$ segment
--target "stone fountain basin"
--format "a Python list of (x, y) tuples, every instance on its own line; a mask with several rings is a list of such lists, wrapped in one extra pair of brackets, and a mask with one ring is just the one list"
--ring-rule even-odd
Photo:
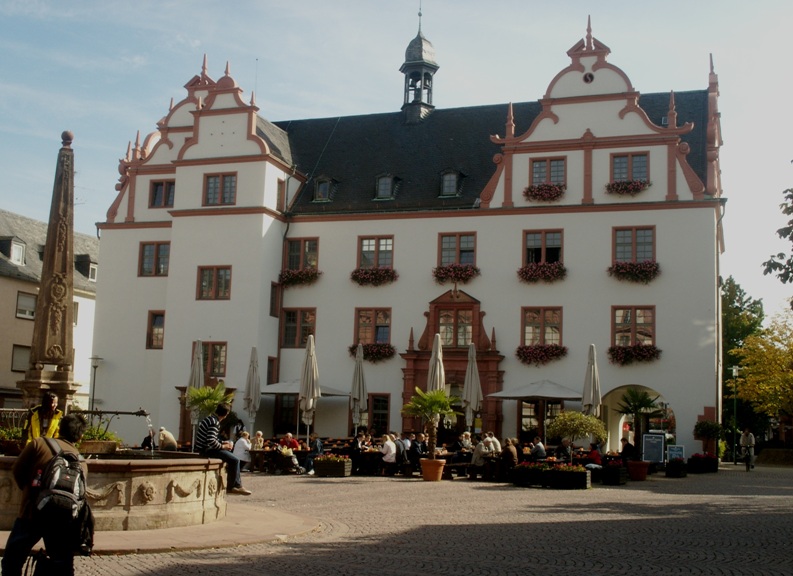
[[(122, 450), (113, 454), (99, 455), (88, 455), (87, 498), (95, 517), (97, 531), (145, 530), (206, 524), (226, 517), (226, 487), (224, 463), (220, 460), (203, 458), (191, 453), (165, 452), (143, 452), (139, 450)], [(14, 483), (11, 468), (16, 458), (4, 456), (0, 458), (0, 530), (10, 530), (20, 506), (21, 492)]]

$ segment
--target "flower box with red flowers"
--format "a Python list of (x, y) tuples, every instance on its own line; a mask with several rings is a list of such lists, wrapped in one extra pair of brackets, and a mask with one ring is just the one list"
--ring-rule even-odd
[(367, 267), (354, 269), (350, 275), (351, 280), (362, 286), (368, 285), (373, 286), (379, 286), (385, 284), (391, 283), (397, 280), (399, 276), (397, 272), (392, 268), (388, 267)]
[(647, 284), (654, 279), (660, 274), (660, 266), (655, 260), (646, 260), (641, 262), (630, 262), (626, 261), (620, 262), (616, 262), (607, 269), (608, 274), (619, 280)]
[(481, 274), (480, 269), (472, 264), (450, 264), (433, 268), (433, 275), (437, 284), (443, 284), (450, 281), (465, 284), (472, 279)]
[(567, 272), (566, 268), (562, 262), (533, 262), (517, 270), (517, 274), (521, 282), (531, 283), (535, 283), (539, 281), (550, 283), (555, 281), (564, 279)]
[(634, 196), (650, 187), (652, 185), (650, 181), (645, 179), (635, 179), (633, 180), (621, 180), (609, 182), (605, 187), (607, 193), (624, 196)]
[(628, 365), (637, 362), (651, 362), (660, 358), (662, 351), (653, 345), (643, 344), (637, 344), (632, 346), (613, 346), (608, 349), (607, 354), (611, 363), (618, 365)]
[(314, 283), (318, 279), (322, 272), (315, 268), (311, 267), (295, 270), (282, 270), (279, 275), (279, 282), (282, 286), (287, 287), (299, 285), (306, 285)]
[(526, 199), (532, 201), (536, 201), (551, 202), (559, 200), (563, 196), (566, 189), (566, 184), (541, 183), (528, 186), (523, 190), (523, 194)]
[[(370, 343), (368, 344), (362, 344), (364, 359), (373, 363), (392, 358), (397, 351), (393, 345), (386, 343)], [(351, 356), (354, 357), (357, 351), (357, 345), (353, 345), (348, 348), (348, 350)]]
[(537, 366), (543, 365), (566, 356), (568, 351), (567, 347), (556, 344), (537, 344), (535, 345), (525, 345), (519, 346), (516, 350), (516, 356), (523, 364), (533, 364)]

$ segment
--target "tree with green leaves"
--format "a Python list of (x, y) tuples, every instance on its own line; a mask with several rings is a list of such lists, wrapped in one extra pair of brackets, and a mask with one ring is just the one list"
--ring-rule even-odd
[(734, 384), (739, 398), (751, 403), (755, 411), (772, 418), (793, 415), (793, 313), (787, 312), (774, 317), (768, 327), (759, 333), (746, 338), (743, 346), (732, 351), (739, 358), (741, 370)]
[(224, 403), (231, 403), (233, 399), (233, 393), (226, 393), (224, 384), (219, 382), (215, 387), (208, 386), (204, 386), (200, 388), (188, 388), (186, 402), (188, 408), (192, 410), (196, 410), (199, 414), (200, 419), (213, 413), (219, 404)]
[[(771, 255), (768, 261), (762, 263), (764, 270), (764, 275), (775, 274), (780, 281), (784, 284), (793, 283), (793, 252), (787, 256), (783, 251), (775, 255)], [(777, 235), (783, 240), (787, 240), (793, 243), (793, 188), (789, 188), (783, 192), (784, 201), (780, 206), (781, 213), (790, 218), (785, 226), (776, 231)], [(790, 300), (791, 307), (793, 307), (793, 299)]]
[(437, 442), (437, 429), (440, 418), (461, 414), (453, 408), (453, 404), (459, 403), (461, 399), (448, 396), (445, 389), (433, 390), (426, 392), (416, 387), (415, 394), (408, 403), (403, 406), (402, 414), (409, 417), (417, 417), (421, 419), (428, 435), (428, 459), (435, 459), (435, 450)]

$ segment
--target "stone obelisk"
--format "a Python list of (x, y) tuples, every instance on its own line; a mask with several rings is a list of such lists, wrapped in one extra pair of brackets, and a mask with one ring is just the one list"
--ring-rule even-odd
[(50, 389), (59, 396), (59, 407), (64, 410), (70, 403), (79, 384), (74, 382), (73, 363), (73, 293), (74, 254), (73, 241), (74, 190), (74, 153), (71, 147), (74, 135), (66, 130), (62, 135), (62, 146), (58, 156), (47, 235), (43, 258), (42, 273), (35, 311), (35, 319), (29, 366), (24, 379), (16, 384), (22, 391), (23, 403), (27, 408), (38, 404), (42, 393)]

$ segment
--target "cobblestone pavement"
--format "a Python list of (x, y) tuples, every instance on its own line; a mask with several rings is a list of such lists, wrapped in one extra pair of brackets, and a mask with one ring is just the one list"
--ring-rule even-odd
[(246, 476), (245, 483), (255, 494), (244, 500), (320, 520), (315, 531), (273, 542), (222, 549), (78, 558), (77, 575), (138, 575), (175, 576), (195, 575), (356, 575), (533, 575), (556, 574), (573, 575), (793, 575), (793, 467), (758, 467), (750, 473), (726, 463), (718, 474), (692, 475), (684, 479), (667, 479), (655, 473), (645, 481), (617, 487), (598, 486), (585, 492), (518, 488), (505, 484), (484, 483), (460, 479), (435, 483), (399, 478), (320, 478), (305, 476)]

